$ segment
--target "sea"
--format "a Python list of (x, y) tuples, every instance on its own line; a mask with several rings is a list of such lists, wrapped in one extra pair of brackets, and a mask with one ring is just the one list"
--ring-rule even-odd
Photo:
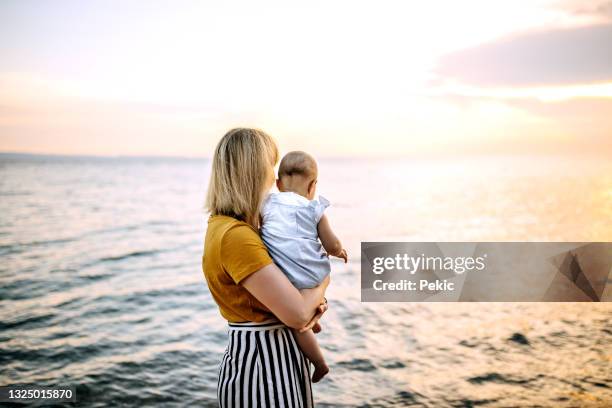
[[(505, 407), (536, 406), (545, 407), (612, 406), (612, 303), (361, 303), (360, 298), (360, 242), (369, 241), (612, 241), (612, 160), (604, 157), (541, 156), (497, 156), (363, 159), (319, 158), (318, 193), (332, 202), (327, 217), (348, 251), (349, 263), (333, 260), (331, 282), (327, 295), (330, 307), (321, 321), (323, 331), (317, 335), (331, 372), (312, 389), (318, 407)], [(59, 156), (0, 154), (0, 385), (74, 385), (77, 392), (77, 406), (95, 407), (118, 406), (215, 406), (218, 368), (227, 341), (227, 324), (221, 317), (204, 280), (201, 263), (207, 216), (203, 206), (210, 170), (210, 159), (196, 158)]]

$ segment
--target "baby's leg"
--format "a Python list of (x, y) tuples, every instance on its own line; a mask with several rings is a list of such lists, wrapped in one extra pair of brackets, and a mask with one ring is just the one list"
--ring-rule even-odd
[(295, 329), (293, 330), (297, 341), (302, 351), (305, 355), (315, 366), (315, 370), (313, 374), (312, 381), (314, 383), (318, 382), (322, 378), (330, 371), (325, 361), (321, 350), (315, 337), (315, 335), (312, 330), (308, 330), (302, 333)]

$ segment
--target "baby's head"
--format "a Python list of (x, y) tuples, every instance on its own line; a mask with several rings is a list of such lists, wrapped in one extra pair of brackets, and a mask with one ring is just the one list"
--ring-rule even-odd
[(290, 191), (303, 196), (310, 200), (314, 199), (318, 173), (317, 164), (314, 158), (308, 154), (302, 151), (292, 151), (284, 156), (280, 162), (277, 181), (276, 181), (279, 191), (284, 192)]

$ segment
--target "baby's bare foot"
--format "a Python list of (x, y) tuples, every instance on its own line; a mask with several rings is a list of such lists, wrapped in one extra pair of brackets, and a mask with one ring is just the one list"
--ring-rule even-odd
[(319, 364), (315, 364), (315, 370), (312, 377), (312, 382), (315, 383), (319, 382), (329, 371), (329, 368), (325, 362)]

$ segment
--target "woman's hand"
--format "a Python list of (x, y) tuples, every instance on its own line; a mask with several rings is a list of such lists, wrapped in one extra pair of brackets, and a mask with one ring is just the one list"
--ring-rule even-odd
[[(307, 324), (303, 327), (299, 329), (300, 334), (301, 333), (311, 329), (316, 325), (318, 326), (317, 334), (320, 330), (320, 326), (317, 322), (328, 309), (328, 305), (327, 300), (324, 295), (326, 290), (330, 283), (330, 274), (328, 274), (317, 288), (323, 289), (321, 296), (323, 300), (316, 310), (315, 314)], [(313, 289), (303, 289), (299, 291), (302, 293)]]
[(298, 332), (302, 333), (308, 330), (312, 329), (315, 324), (318, 324), (318, 321), (322, 316), (328, 309), (327, 301), (318, 306), (316, 313), (314, 316), (306, 326), (302, 327)]

